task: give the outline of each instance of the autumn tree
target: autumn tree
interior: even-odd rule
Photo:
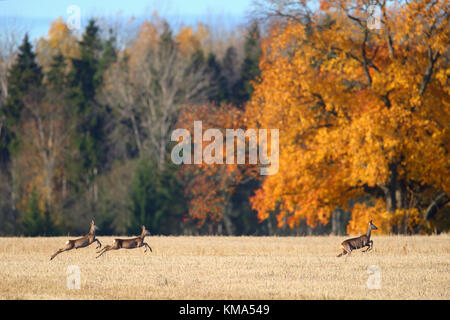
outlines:
[[[203,145],[203,157],[211,155],[214,159],[218,159],[220,163],[204,161],[198,164],[183,164],[181,173],[185,182],[185,193],[189,203],[189,217],[198,223],[198,227],[208,224],[214,227],[215,232],[222,233],[221,229],[223,225],[226,234],[231,235],[236,234],[236,227],[234,222],[241,213],[233,207],[233,198],[239,186],[257,178],[257,166],[249,163],[249,141],[244,142],[246,146],[245,163],[226,163],[227,151],[226,142],[213,140],[211,136],[210,143],[205,141]],[[246,123],[245,116],[242,110],[229,104],[220,105],[205,104],[198,106],[191,106],[184,111],[176,127],[188,129],[191,133],[191,137],[194,137],[193,125],[195,121],[202,121],[203,132],[211,128],[218,130],[226,137],[226,129],[235,130],[239,129],[246,130]],[[222,143],[222,150],[218,150],[213,146],[218,143]],[[232,141],[233,149],[238,141]]]
[[[29,201],[37,201],[43,213],[52,216],[46,218],[47,224],[50,218],[54,221],[59,220],[54,215],[58,209],[56,205],[60,205],[60,201],[64,196],[65,189],[66,163],[70,137],[74,132],[75,125],[70,118],[70,114],[66,108],[64,96],[64,71],[65,67],[62,55],[57,55],[51,64],[51,68],[47,75],[45,85],[45,95],[39,98],[34,94],[29,93],[23,98],[24,106],[21,116],[22,121],[21,150],[17,158],[17,165],[22,168],[18,174],[21,178],[24,200],[29,195],[34,197]]]
[[[167,145],[170,140],[170,133],[176,121],[180,111],[190,102],[194,103],[206,100],[210,89],[209,76],[204,65],[200,65],[194,68],[189,60],[189,56],[183,56],[174,38],[170,27],[166,21],[161,27],[148,23],[142,25],[136,42],[120,56],[120,60],[109,69],[103,96],[110,106],[115,109],[122,118],[130,121],[135,142],[141,156],[154,157],[158,159],[159,169],[163,169],[167,159]],[[155,41],[147,42],[149,38]]]
[[[36,48],[37,59],[45,71],[49,70],[54,56],[60,55],[64,58],[67,68],[71,67],[71,59],[79,58],[79,47],[77,38],[64,22],[62,18],[58,18],[52,22],[46,37],[42,37],[37,41]]]
[[[296,5],[299,17],[289,16],[282,28],[274,27],[263,54],[261,82],[257,84],[248,111],[248,117],[255,120],[255,126],[280,129],[280,169],[278,174],[266,177],[262,186],[251,200],[262,221],[276,211],[279,225],[297,226],[303,218],[310,225],[327,224],[333,211],[337,209],[351,210],[351,203],[362,203],[354,206],[352,220],[348,227],[348,232],[363,232],[369,219],[382,226],[382,232],[407,233],[427,229],[431,220],[440,213],[448,211],[450,188],[449,126],[450,119],[448,75],[449,39],[448,1],[422,1],[388,4],[384,1],[377,1],[381,14],[381,29],[374,29],[367,23],[371,3],[364,1],[322,1],[319,11],[312,12],[304,1]],[[284,10],[279,10],[278,18],[282,18]]]

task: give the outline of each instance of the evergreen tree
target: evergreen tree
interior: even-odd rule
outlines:
[[[226,102],[232,102],[236,101],[235,95],[233,91],[233,87],[240,77],[239,71],[237,65],[238,67],[238,57],[236,49],[232,46],[228,47],[221,63],[222,67],[222,75],[225,79],[226,83]]]
[[[251,81],[256,79],[260,75],[259,60],[261,53],[260,34],[258,25],[255,21],[249,29],[244,48],[244,59],[241,68],[241,76],[233,88],[234,100],[234,104],[240,106],[251,98],[253,87]]]
[[[2,191],[0,208],[4,224],[14,228],[19,227],[19,217],[16,207],[17,195],[15,191],[15,181],[13,181],[10,163],[11,157],[18,152],[20,144],[22,117],[22,112],[24,108],[24,98],[27,97],[37,101],[43,97],[42,83],[43,75],[40,67],[36,62],[36,57],[27,34],[26,34],[21,45],[19,46],[16,60],[9,70],[7,78],[8,84],[8,96],[4,105],[0,112],[0,116],[2,119],[2,125],[0,135],[0,166],[2,182]]]
[[[209,100],[214,101],[217,105],[223,102],[227,102],[229,98],[228,94],[227,85],[228,87],[227,80],[222,73],[222,67],[219,62],[218,62],[214,53],[209,53],[206,60],[206,72],[210,73],[211,81],[211,91],[210,89],[211,94],[209,96]]]
[[[54,56],[53,55],[52,61],[50,65],[50,69],[47,74],[47,81],[49,88],[59,92],[63,91],[67,86],[66,75],[65,71],[66,69],[66,64],[64,56],[59,52]]]
[[[200,70],[205,64],[205,58],[203,50],[199,48],[197,48],[191,55],[189,65],[189,67],[188,71],[192,72],[196,72]]]
[[[108,66],[115,58],[115,52],[112,44],[114,39],[111,39],[105,43],[100,37],[98,28],[94,20],[90,20],[88,25],[79,44],[80,50],[80,59],[72,59],[73,69],[70,75],[70,91],[69,98],[78,118],[77,132],[73,140],[75,148],[78,152],[78,157],[72,164],[72,177],[75,181],[82,182],[80,180],[84,178],[84,183],[90,184],[97,174],[101,172],[106,160],[106,145],[105,122],[108,110],[96,101],[96,95],[102,83],[103,75]]]
[[[2,161],[7,161],[10,153],[17,151],[19,140],[20,130],[21,114],[24,107],[23,98],[28,95],[33,95],[33,99],[41,99],[43,94],[42,87],[42,83],[43,75],[40,67],[36,62],[36,56],[29,41],[28,34],[26,34],[19,49],[18,56],[15,64],[13,64],[8,74],[8,95],[5,108],[1,110],[5,122],[4,133],[2,137],[0,148],[1,157]]]
[[[141,225],[145,225],[156,234],[176,234],[181,232],[183,216],[186,212],[187,204],[184,195],[184,191],[182,183],[177,175],[178,167],[169,161],[163,170],[159,170],[155,161],[141,160],[136,170],[130,189],[130,205],[131,217],[128,231],[132,234],[139,230]]]
[[[35,186],[32,191],[26,208],[23,214],[23,220],[24,236],[54,235],[54,226],[51,220],[50,216],[50,212],[47,206],[43,209],[39,207],[39,197],[37,193]]]

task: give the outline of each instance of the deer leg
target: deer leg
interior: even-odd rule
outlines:
[[[346,254],[346,252],[344,249],[342,253],[341,251],[341,253],[336,256],[339,257],[340,257]]]
[[[51,260],[57,256],[59,254],[64,251],[66,251],[64,249],[60,249],[58,250],[51,256],[50,260]]]
[[[372,250],[373,248],[373,240],[370,240],[370,243],[368,244],[370,244],[368,249],[366,251]]]
[[[96,241],[98,244],[99,245],[95,248],[97,249],[102,247],[101,243],[100,242],[98,239],[93,240]]]
[[[146,247],[144,253],[147,252],[147,248],[150,249],[151,253],[152,251],[152,250],[150,246],[145,242],[143,242],[143,245]]]
[[[68,248],[66,247],[67,248],[62,248],[58,250],[51,256],[50,260],[52,260],[59,254],[65,251],[71,250],[73,247]]]
[[[106,252],[112,250],[117,250],[120,248],[112,245],[107,245],[109,246],[106,246],[100,251],[96,253],[101,253],[95,258],[98,258]]]
[[[107,251],[108,251],[112,249],[112,246],[108,245],[104,247],[104,248],[97,252],[98,253],[100,254],[95,258],[99,258],[102,255]]]
[[[370,248],[370,241],[364,246],[362,247],[365,248],[363,247],[368,247],[366,249],[362,251],[363,253],[367,252]]]
[[[367,248],[367,249],[362,252],[366,252],[372,249],[373,247],[373,241],[371,240],[366,244]]]
[[[347,246],[341,245],[341,247],[343,251],[342,253],[337,256],[338,257],[340,257],[344,255],[352,253],[351,252],[351,251]]]
[[[65,251],[66,251],[70,250],[74,248],[74,246],[73,242],[69,241],[67,241],[65,247],[61,248],[54,253],[51,257],[50,260],[54,259],[57,255]]]

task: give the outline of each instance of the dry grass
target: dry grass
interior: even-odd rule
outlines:
[[[450,299],[450,235],[405,237],[407,236],[374,237],[374,250],[367,253],[355,252],[349,257],[336,258],[340,243],[345,237],[152,237],[146,239],[154,251],[144,254],[144,249],[110,251],[100,258],[95,260],[95,243],[87,248],[62,253],[50,262],[49,256],[66,242],[67,238],[0,238],[0,299]],[[81,271],[81,290],[68,290],[66,268],[71,265],[78,265]],[[369,275],[366,271],[369,265],[377,265],[381,271],[381,289],[369,290],[366,285]],[[104,245],[111,243],[112,237],[98,237]]]

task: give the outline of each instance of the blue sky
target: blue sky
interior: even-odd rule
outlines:
[[[142,18],[150,15],[156,10],[161,16],[176,19],[178,23],[193,24],[199,21],[207,22],[213,20],[215,16],[228,20],[232,23],[238,23],[243,21],[251,8],[252,0],[221,0],[215,1],[209,0],[97,0],[18,0],[0,0],[0,28],[11,27],[17,27],[24,28],[33,38],[41,36],[46,34],[51,21],[62,16],[65,20],[71,15],[66,10],[72,5],[79,6],[81,13],[82,23],[91,17],[106,17],[119,15],[125,18],[131,17]]]

